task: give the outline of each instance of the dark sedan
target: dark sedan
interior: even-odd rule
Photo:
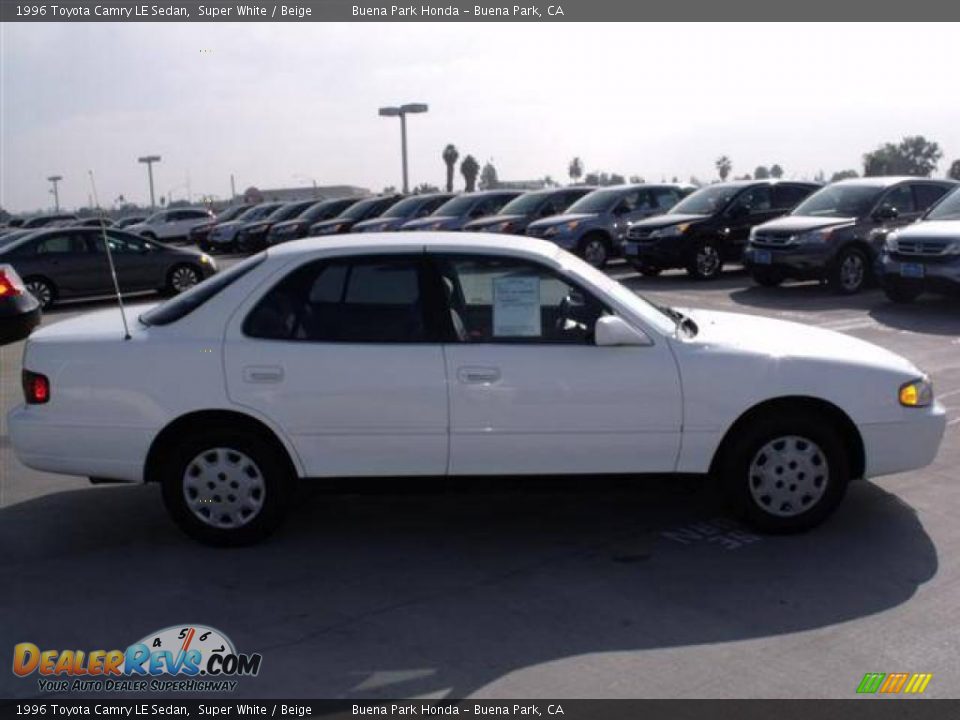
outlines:
[[[287,221],[274,224],[269,231],[267,238],[267,245],[273,245],[292,240],[306,237],[312,225],[338,217],[351,206],[361,201],[359,197],[351,197],[320,201],[311,206],[295,218]]]
[[[379,216],[357,223],[352,227],[351,232],[355,233],[392,231],[397,229],[406,222],[429,215],[454,196],[453,193],[430,193],[408,197],[395,204]]]
[[[479,231],[523,235],[530,223],[543,218],[563,214],[572,203],[596,189],[590,186],[577,186],[557,189],[546,189],[527,192],[504,205],[497,214],[473,220],[464,227],[464,231]]]
[[[101,229],[72,226],[32,232],[0,246],[0,263],[8,263],[17,271],[26,287],[40,302],[44,310],[62,299],[108,295],[114,291],[103,236],[105,232],[116,270],[117,279],[122,292],[158,291],[173,294],[186,290],[216,272],[216,265],[210,257],[192,249],[172,247],[113,228]]]
[[[25,338],[40,321],[41,309],[39,301],[27,290],[18,274],[13,267],[7,264],[0,264],[0,345],[16,342]]]
[[[238,252],[249,253],[260,250],[267,246],[268,233],[274,224],[286,221],[296,217],[314,204],[316,200],[308,200],[287,203],[274,210],[271,214],[261,220],[248,223],[239,229],[236,236],[235,245]]]
[[[314,223],[309,230],[309,236],[315,236],[337,234],[349,232],[355,224],[378,216],[403,199],[403,195],[393,194],[370,198],[357,202],[346,210],[338,217],[328,220]]]
[[[400,229],[405,231],[424,230],[461,230],[471,220],[496,214],[510,201],[522,194],[519,190],[492,190],[461,194],[449,200],[428,216],[405,223]]]

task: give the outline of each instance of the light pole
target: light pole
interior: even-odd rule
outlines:
[[[55,200],[55,212],[59,213],[60,209],[59,203],[58,188],[58,182],[62,180],[62,176],[58,175],[48,176],[47,180],[52,183],[52,189],[51,191],[54,196]]]
[[[138,158],[138,162],[146,164],[148,168],[148,172],[150,192],[151,209],[155,209],[154,181],[152,171],[152,163],[161,161],[161,156],[157,155],[151,155]]]
[[[408,180],[407,143],[406,126],[406,114],[424,113],[428,111],[428,105],[423,103],[411,103],[395,107],[381,107],[379,110],[379,115],[385,117],[399,117],[401,122],[402,163],[403,177],[403,194],[409,193]]]

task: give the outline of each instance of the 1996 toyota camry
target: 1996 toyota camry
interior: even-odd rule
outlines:
[[[296,241],[256,255],[139,316],[125,341],[116,308],[43,327],[27,341],[23,364],[24,403],[9,414],[10,437],[21,461],[36,469],[118,481],[161,483],[169,513],[190,536],[215,545],[256,542],[279,525],[297,477],[694,473],[716,477],[737,513],[760,529],[776,532],[803,530],[823,521],[839,503],[849,480],[916,469],[933,461],[945,428],[945,415],[923,373],[902,357],[846,335],[760,317],[657,307],[551,243],[505,236],[426,233]]]

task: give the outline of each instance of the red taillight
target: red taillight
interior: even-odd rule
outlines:
[[[24,291],[24,287],[17,276],[12,273],[8,273],[5,269],[0,269],[0,297],[10,297],[22,295]]]
[[[36,373],[26,370],[22,370],[22,382],[26,404],[43,404],[48,402],[50,398],[50,385],[49,380],[44,374]]]

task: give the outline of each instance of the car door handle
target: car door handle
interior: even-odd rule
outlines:
[[[487,367],[463,367],[458,369],[457,376],[461,383],[470,384],[488,384],[496,382],[502,377],[499,368]]]
[[[245,382],[254,383],[277,383],[282,381],[284,377],[284,372],[282,367],[278,366],[248,366],[243,369],[243,378]]]

